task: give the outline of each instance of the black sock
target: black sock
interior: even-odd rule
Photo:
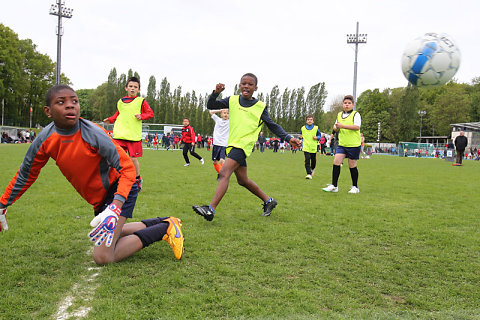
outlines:
[[[156,224],[138,231],[134,232],[135,235],[139,237],[142,243],[144,248],[155,242],[162,240],[164,235],[165,235],[169,226],[169,222],[167,221],[163,221],[163,223]]]
[[[153,218],[141,220],[142,224],[143,223],[148,227],[161,223],[164,220],[168,218],[169,217],[156,217],[158,218]]]
[[[340,174],[341,167],[337,165],[333,165],[332,176],[332,185],[336,187],[337,187],[338,183],[338,179]]]
[[[358,171],[357,167],[353,167],[355,168],[350,168],[351,177],[352,181],[352,185],[356,187],[357,187],[358,179]]]

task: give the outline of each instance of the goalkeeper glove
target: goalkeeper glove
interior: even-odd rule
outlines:
[[[95,242],[95,246],[99,246],[105,241],[106,246],[109,247],[111,246],[115,229],[117,224],[118,218],[122,210],[114,204],[110,204],[106,209],[95,217],[90,223],[90,225],[95,228],[88,234],[90,241]]]
[[[8,226],[6,216],[7,208],[1,208],[0,211],[0,231],[2,231],[2,229],[6,231],[8,230]]]

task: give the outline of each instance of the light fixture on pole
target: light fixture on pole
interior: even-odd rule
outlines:
[[[347,44],[355,44],[355,53],[354,70],[353,91],[354,103],[356,107],[356,96],[357,74],[357,68],[358,44],[362,44],[367,42],[367,34],[359,34],[359,22],[357,22],[356,27],[356,33],[354,34],[347,34]]]
[[[417,112],[421,119],[420,130],[419,142],[421,142],[422,135],[422,131],[423,117],[426,113],[426,111],[419,111]]]
[[[50,10],[50,15],[58,16],[57,33],[57,52],[56,75],[56,84],[60,84],[61,64],[61,38],[63,34],[62,22],[62,18],[71,18],[72,16],[73,9],[68,8],[64,7],[64,1],[60,0],[57,0],[56,4],[52,4]]]

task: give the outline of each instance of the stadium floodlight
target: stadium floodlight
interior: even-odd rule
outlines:
[[[421,119],[420,129],[419,142],[421,141],[422,136],[422,132],[423,116],[428,112],[424,111],[419,111],[417,112]]]
[[[56,84],[60,84],[61,64],[61,38],[63,34],[62,22],[62,18],[71,18],[72,16],[73,9],[68,8],[64,7],[65,2],[61,0],[57,0],[56,4],[52,4],[50,10],[50,15],[58,16],[57,33],[57,52],[56,75]]]
[[[356,33],[354,34],[347,34],[347,44],[355,44],[355,51],[354,72],[353,89],[353,93],[355,108],[356,106],[356,96],[357,74],[357,66],[358,46],[359,44],[363,44],[367,42],[367,34],[359,34],[359,22],[357,22],[356,27]]]

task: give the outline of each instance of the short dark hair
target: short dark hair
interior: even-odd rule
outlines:
[[[127,81],[125,87],[127,87],[129,82],[134,82],[138,83],[140,89],[141,84],[140,86],[140,80],[136,77],[129,77]]]
[[[244,74],[241,78],[242,79],[244,77],[249,76],[247,77],[252,77],[255,81],[255,85],[258,85],[258,80],[256,76],[252,73],[248,73]]]
[[[312,114],[308,114],[306,117],[306,119],[310,118],[314,119],[314,116]]]
[[[351,100],[353,104],[354,102],[354,97],[351,95],[348,95],[344,96],[344,97],[342,101],[349,100]]]
[[[62,84],[58,84],[53,86],[47,91],[45,98],[45,102],[46,106],[51,106],[51,101],[53,97],[53,95],[57,93],[59,91],[66,89],[68,89],[76,93],[74,89],[67,85]]]

